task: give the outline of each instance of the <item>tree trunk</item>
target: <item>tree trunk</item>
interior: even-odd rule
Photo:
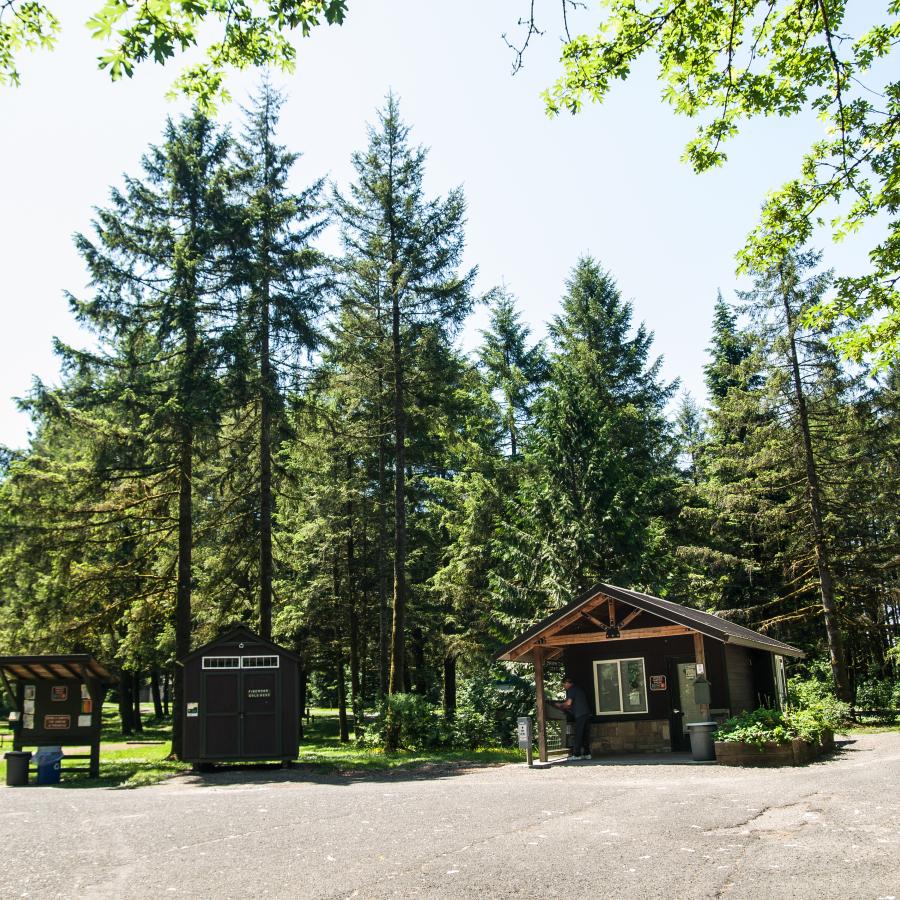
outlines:
[[[827,539],[823,521],[820,484],[813,451],[806,398],[803,389],[795,337],[795,327],[783,271],[781,272],[782,294],[788,332],[793,385],[804,456],[808,499],[820,585],[821,601],[836,695],[841,700],[848,702],[852,699],[841,630],[839,625]]]
[[[260,583],[259,603],[260,636],[267,640],[271,640],[272,588],[273,567],[272,554],[272,477],[271,432],[273,390],[270,354],[270,318],[268,281],[264,285],[261,305],[260,396],[260,439],[259,450],[260,472]]]
[[[425,639],[423,630],[417,626],[412,629],[411,636],[411,651],[412,663],[413,689],[416,693],[425,695],[427,689],[427,680],[425,668]]]
[[[170,714],[170,697],[171,677],[166,671],[162,675],[162,695],[163,713],[164,717],[168,717]]]
[[[134,714],[134,729],[137,734],[143,734],[143,725],[140,702],[141,677],[139,672],[135,671],[133,675],[133,692]]]
[[[457,666],[457,659],[455,653],[449,653],[444,657],[443,696],[443,705],[445,720],[452,721],[455,717],[457,698],[456,670]]]
[[[337,692],[340,735],[340,741],[343,743],[349,743],[349,734],[347,714],[344,662],[342,656],[339,655],[337,665]]]
[[[304,739],[304,722],[306,711],[308,689],[308,674],[305,667],[301,667],[299,673],[298,686],[300,718],[298,733],[301,743]]]
[[[160,684],[160,673],[158,668],[154,667],[150,673],[150,677],[151,695],[154,708],[154,716],[157,721],[163,719],[163,708]]]
[[[190,652],[191,632],[191,599],[192,535],[192,482],[193,430],[188,424],[181,429],[179,468],[178,548],[175,622],[175,658],[180,661]],[[174,667],[174,698],[172,722],[172,756],[181,760],[183,753],[183,717],[185,700],[184,691],[184,669],[177,663]]]
[[[119,674],[118,697],[118,705],[122,735],[131,736],[134,730],[134,706],[132,696],[133,683],[130,672],[122,670]]]
[[[379,610],[379,681],[380,697],[387,695],[389,688],[390,652],[389,645],[389,611],[387,597],[387,581],[388,577],[386,564],[387,550],[387,497],[386,450],[384,432],[384,417],[379,403],[378,489],[379,505],[377,564]],[[379,380],[379,393],[383,392],[383,386]]]
[[[394,536],[394,586],[389,693],[402,692],[404,686],[405,618],[407,597],[405,568],[406,558],[405,454],[406,427],[404,394],[405,388],[400,327],[399,287],[396,283],[396,276],[391,274],[395,282],[392,286],[392,349],[394,373],[394,393],[393,402],[395,445],[395,473],[394,496],[395,521]]]
[[[352,492],[353,460],[352,455],[346,454],[347,483],[346,522],[347,531],[346,546],[348,575],[347,586],[349,622],[351,696],[351,706],[354,722],[354,733],[358,740],[362,734],[362,715],[360,685],[359,624],[356,584],[354,532]]]

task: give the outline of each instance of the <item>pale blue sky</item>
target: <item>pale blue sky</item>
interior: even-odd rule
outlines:
[[[694,128],[663,105],[652,65],[642,65],[603,107],[590,107],[580,116],[547,120],[538,95],[557,75],[558,23],[548,18],[546,35],[532,44],[523,72],[510,77],[511,55],[500,38],[527,8],[526,0],[418,0],[351,0],[349,18],[342,28],[322,29],[301,44],[297,74],[273,78],[290,95],[283,114],[281,140],[304,155],[295,169],[298,187],[323,174],[344,186],[350,177],[349,155],[366,144],[365,124],[390,87],[398,94],[415,141],[431,148],[426,186],[434,193],[462,183],[469,203],[468,264],[478,264],[480,290],[505,281],[538,336],[557,309],[565,277],[580,253],[592,253],[615,275],[624,294],[634,302],[636,320],[644,320],[656,335],[655,350],[666,358],[663,372],[700,397],[712,306],[719,286],[729,296],[735,284],[734,255],[754,222],[763,193],[791,175],[816,123],[778,120],[753,124],[735,143],[726,169],[697,177],[678,159]],[[22,57],[22,87],[0,91],[2,210],[0,217],[0,444],[24,446],[29,423],[9,398],[27,391],[33,374],[52,381],[59,375],[50,338],[85,343],[69,314],[62,291],[82,292],[86,275],[71,241],[72,233],[89,228],[92,206],[103,205],[123,172],[138,174],[140,154],[160,136],[165,117],[185,108],[164,98],[177,69],[144,65],[131,80],[112,85],[94,64],[99,49],[81,25],[100,0],[59,2],[65,30],[56,52]],[[825,254],[829,266],[859,263],[852,245]],[[232,79],[235,100],[244,100],[258,77],[251,73]],[[486,318],[483,309],[472,319],[462,340],[473,347]],[[588,27],[597,14],[589,10],[576,19]],[[236,106],[222,111],[226,120],[236,117]]]

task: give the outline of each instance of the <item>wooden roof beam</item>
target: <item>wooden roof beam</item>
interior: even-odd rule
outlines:
[[[605,632],[605,631],[608,626],[598,618],[587,612],[582,612],[583,617],[587,619]]]
[[[635,608],[625,616],[619,624],[619,628],[622,629],[628,625],[637,617],[644,611],[639,608]]]
[[[613,642],[625,640],[692,635],[694,631],[684,626],[676,625],[637,629],[630,629],[620,633],[619,638],[608,638],[605,633],[596,633],[598,632],[552,636],[545,639],[546,646],[563,646],[599,642]]]
[[[515,661],[529,652],[535,647],[548,643],[549,637],[556,634],[561,630],[579,619],[584,612],[595,610],[607,603],[608,598],[604,595],[598,593],[595,597],[583,604],[577,609],[560,619],[547,629],[510,651],[511,661]],[[607,628],[604,623],[603,628]]]

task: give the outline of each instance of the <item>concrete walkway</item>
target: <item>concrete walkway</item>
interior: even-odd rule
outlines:
[[[0,789],[0,897],[125,898],[465,897],[686,898],[900,898],[900,733],[858,737],[828,760],[798,769],[748,769],[642,762],[573,762],[538,771],[515,765],[452,774],[321,777],[298,771],[245,771],[177,778],[163,785],[135,790],[42,788]]]

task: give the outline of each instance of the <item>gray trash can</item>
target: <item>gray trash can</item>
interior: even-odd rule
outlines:
[[[714,739],[717,728],[717,723],[712,721],[703,722],[687,723],[690,736],[692,757],[696,761],[710,761],[716,759],[714,743]]]
[[[6,775],[6,785],[11,787],[16,786],[25,786],[28,784],[29,770],[29,766],[32,755],[31,751],[12,751],[4,754],[4,758],[7,766]]]

